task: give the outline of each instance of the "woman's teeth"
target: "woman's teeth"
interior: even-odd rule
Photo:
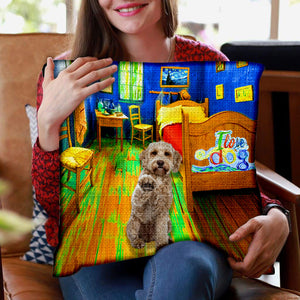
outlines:
[[[124,13],[131,12],[140,8],[144,6],[143,5],[139,5],[139,6],[128,8],[119,9],[118,11],[122,13]]]

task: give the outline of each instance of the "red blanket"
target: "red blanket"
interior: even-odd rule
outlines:
[[[162,131],[163,139],[166,142],[171,144],[175,150],[179,152],[182,156],[182,124],[177,123],[177,124],[168,125],[164,127]]]

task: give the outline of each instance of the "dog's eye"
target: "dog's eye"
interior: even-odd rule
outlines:
[[[152,156],[156,156],[157,155],[157,151],[152,151],[151,154]]]
[[[171,156],[171,153],[169,152],[165,152],[165,154],[163,155],[167,156]]]

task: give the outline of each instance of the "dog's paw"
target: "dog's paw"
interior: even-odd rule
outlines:
[[[132,247],[139,249],[143,248],[145,245],[145,244],[144,240],[143,240],[139,238],[136,239],[132,241],[131,242]]]
[[[154,190],[154,185],[150,183],[143,183],[142,186],[141,186],[144,191],[150,191]]]
[[[139,180],[139,184],[143,191],[147,192],[152,191],[154,190],[155,186],[155,181],[151,176],[147,175],[143,175]]]

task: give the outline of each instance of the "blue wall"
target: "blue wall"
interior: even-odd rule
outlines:
[[[182,88],[163,88],[163,92],[178,92],[185,88],[191,96],[191,100],[198,102],[202,102],[204,98],[209,98],[209,116],[221,111],[228,110],[242,113],[251,119],[257,120],[258,94],[258,90],[260,77],[263,70],[263,66],[255,63],[251,63],[247,66],[238,68],[236,62],[224,62],[225,70],[216,73],[216,62],[182,62],[180,63],[167,63],[163,64],[143,63],[143,76],[144,80],[143,93],[143,101],[121,102],[119,90],[119,78],[118,73],[114,74],[115,80],[113,87],[113,94],[100,92],[88,98],[85,103],[86,112],[88,116],[89,128],[95,128],[96,124],[94,110],[97,106],[98,99],[113,99],[115,105],[120,103],[123,113],[129,117],[129,112],[128,107],[133,104],[140,105],[141,111],[142,123],[153,124],[155,116],[155,103],[159,96],[158,94],[151,94],[150,91],[162,91],[160,84],[161,66],[178,67],[189,67],[189,86]],[[235,102],[235,88],[249,85],[253,85],[253,100],[244,102]],[[216,85],[224,85],[224,98],[220,100],[216,99]],[[127,138],[130,136],[131,127],[129,121],[124,121],[124,132]],[[57,68],[64,68],[65,64],[61,61],[56,61]],[[165,95],[162,102],[168,102],[170,95]],[[87,138],[92,138],[95,134],[94,129],[92,133],[88,133]],[[172,95],[172,101],[176,100],[178,96]],[[120,63],[114,62],[118,65]]]

